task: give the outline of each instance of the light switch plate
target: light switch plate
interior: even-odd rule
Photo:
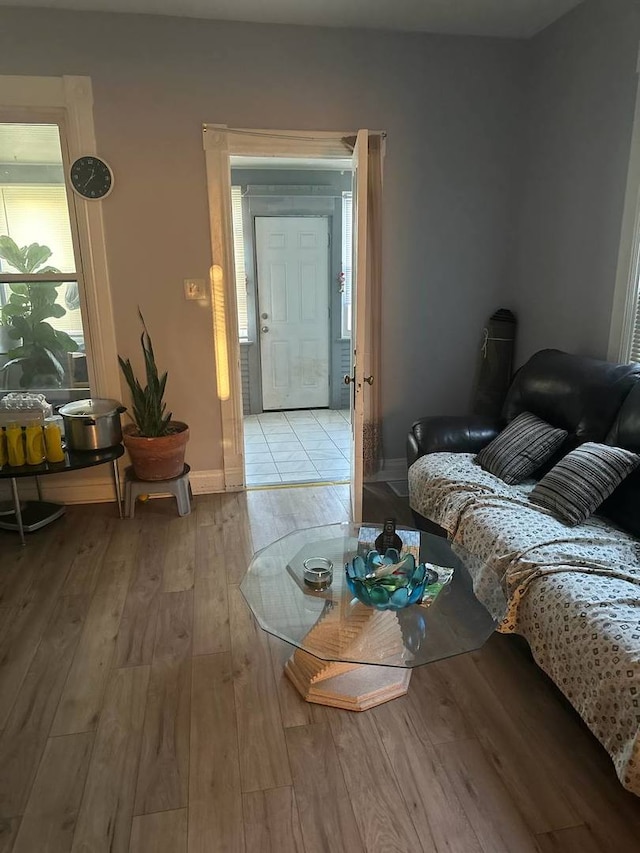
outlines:
[[[190,300],[202,300],[206,299],[205,280],[203,279],[184,279],[184,289],[185,299]]]

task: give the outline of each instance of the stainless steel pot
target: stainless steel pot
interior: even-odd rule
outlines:
[[[122,431],[120,415],[127,410],[119,401],[107,399],[86,399],[66,404],[59,409],[59,413],[63,418],[67,445],[71,450],[90,451],[109,448],[119,444],[122,440]]]

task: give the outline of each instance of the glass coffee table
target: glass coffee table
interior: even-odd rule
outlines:
[[[488,573],[481,562],[444,539],[428,533],[412,531],[414,539],[419,538],[420,559],[436,565],[454,569],[451,580],[429,606],[413,605],[397,611],[379,610],[361,603],[347,588],[344,565],[358,553],[358,537],[362,527],[382,529],[379,525],[335,524],[295,531],[271,544],[255,555],[241,584],[242,593],[262,629],[297,648],[285,666],[287,676],[307,701],[360,712],[407,693],[412,668],[480,648],[494,631],[506,610],[506,600],[497,578]],[[320,557],[333,563],[333,581],[326,591],[313,590],[304,583],[304,561]],[[411,528],[397,527],[400,537]]]

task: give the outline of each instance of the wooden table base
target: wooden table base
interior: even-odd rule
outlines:
[[[285,665],[285,673],[306,701],[354,711],[363,711],[399,697],[407,693],[412,671],[404,668],[324,661],[298,648]]]

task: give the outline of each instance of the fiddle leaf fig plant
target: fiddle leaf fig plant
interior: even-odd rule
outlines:
[[[135,375],[129,358],[125,360],[118,356],[120,366],[131,393],[133,402],[133,419],[139,431],[140,436],[149,438],[169,435],[174,431],[170,425],[172,413],[165,414],[166,410],[166,404],[163,399],[167,380],[167,371],[159,376],[151,338],[149,334],[141,310],[137,309],[143,328],[141,336],[141,345],[144,357],[147,384],[143,387]]]
[[[8,327],[8,334],[17,345],[7,353],[8,360],[2,370],[18,363],[22,369],[20,384],[24,388],[60,386],[65,376],[65,364],[67,354],[78,350],[78,345],[68,334],[53,327],[47,320],[64,317],[66,309],[56,301],[61,282],[11,282],[9,300],[0,309],[2,324]],[[0,236],[0,259],[7,261],[17,272],[27,275],[59,274],[59,269],[45,264],[53,253],[49,247],[35,243],[20,247],[9,236]]]

